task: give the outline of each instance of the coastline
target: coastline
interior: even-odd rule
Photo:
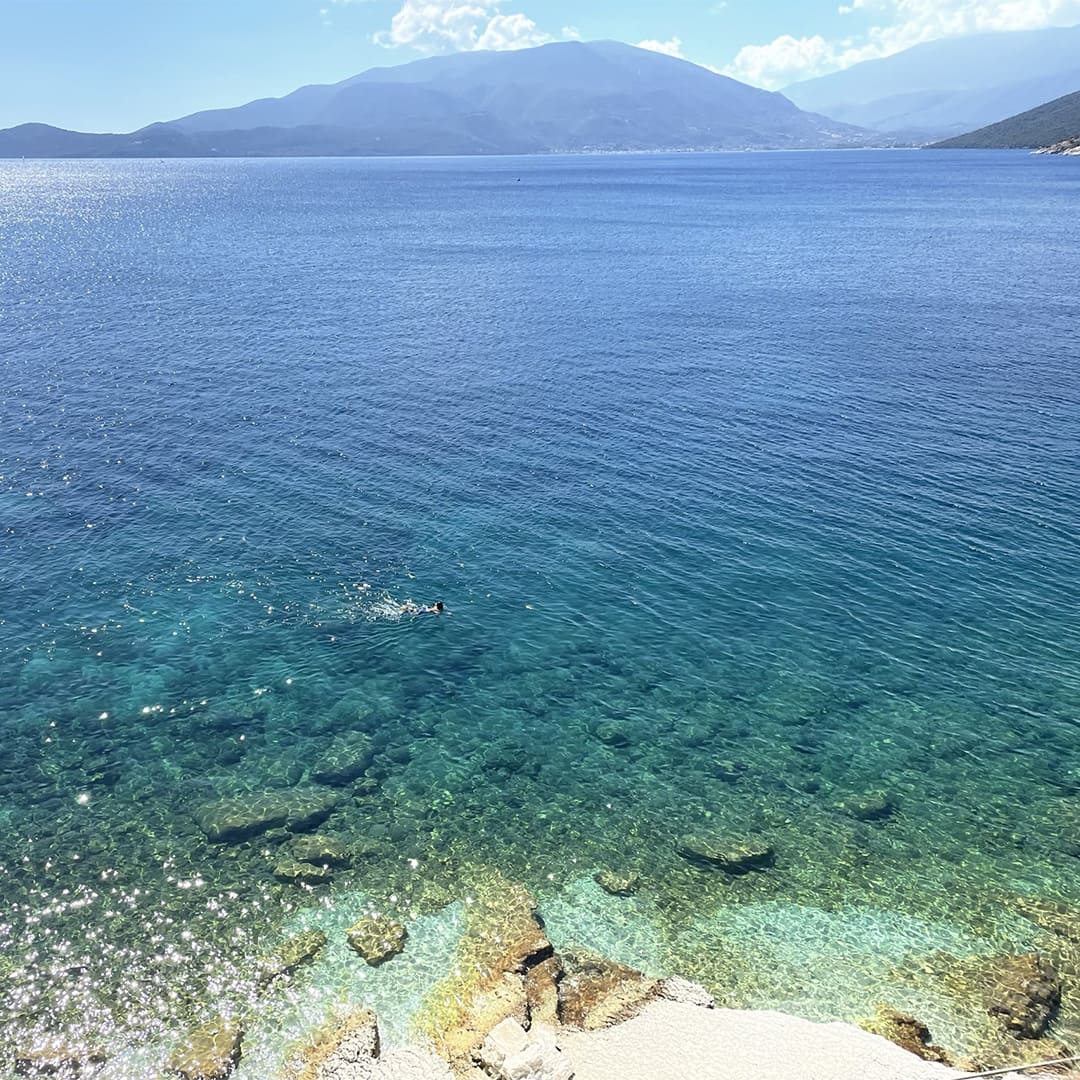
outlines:
[[[963,1054],[936,1044],[934,1033],[919,1019],[883,1003],[858,1023],[814,1021],[775,1009],[727,1008],[708,988],[677,975],[658,977],[585,949],[557,950],[529,891],[492,873],[475,885],[465,905],[453,905],[425,924],[419,919],[405,925],[370,907],[356,920],[357,905],[344,896],[340,911],[322,904],[323,920],[278,941],[257,964],[257,993],[244,1005],[207,1002],[187,1031],[164,1034],[159,1044],[111,1054],[110,1049],[45,1038],[16,1052],[15,1074],[108,1080],[224,1080],[549,1080],[793,1080],[955,1080],[986,1069],[1033,1064],[1071,1055],[1071,1048],[1048,1033],[1062,993],[1059,976],[1048,959],[1037,956],[995,958],[980,990],[975,974],[965,974],[972,1005],[986,1014],[986,1039]]]

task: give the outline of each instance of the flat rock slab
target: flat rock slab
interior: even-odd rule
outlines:
[[[778,1013],[711,1009],[661,999],[651,1002],[641,1013],[624,1023],[596,1032],[560,1032],[560,1044],[574,1066],[575,1080],[829,1080],[954,1080],[963,1074],[938,1064],[922,1061],[884,1039],[843,1023],[818,1024]]]
[[[335,794],[314,788],[295,788],[284,790],[256,793],[204,803],[194,810],[196,821],[211,841],[221,843],[238,843],[255,837],[271,829],[284,827],[299,832],[314,828],[325,820],[339,804],[340,798]]]

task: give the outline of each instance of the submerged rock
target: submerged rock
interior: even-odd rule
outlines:
[[[932,1038],[928,1027],[913,1016],[884,1006],[878,1005],[872,1018],[858,1021],[859,1026],[865,1030],[883,1037],[913,1054],[925,1060],[947,1064],[952,1064],[948,1053],[942,1048],[932,1044]]]
[[[107,1060],[105,1053],[97,1048],[80,1046],[53,1039],[47,1039],[39,1044],[18,1049],[15,1054],[14,1069],[16,1075],[32,1077],[45,1076],[56,1076],[75,1077],[80,1075],[84,1069],[90,1070]]]
[[[351,852],[343,840],[325,834],[295,836],[288,845],[291,856],[298,861],[333,867],[347,866],[351,860]]]
[[[301,1054],[296,1072],[297,1080],[353,1080],[367,1075],[364,1066],[380,1056],[380,1039],[376,1015],[369,1009],[357,1006],[326,1025],[314,1035],[311,1045]]]
[[[558,984],[559,1017],[562,1023],[585,1030],[596,1030],[627,1019],[660,993],[660,983],[631,968],[603,958],[587,954],[566,955],[563,959],[563,975]]]
[[[1017,1042],[1032,1044],[1044,1034],[1058,1006],[1061,995],[1061,983],[1055,967],[1044,955],[1032,954],[958,957],[939,952],[930,958],[926,971],[939,974],[943,986],[954,998],[961,1009],[978,1009],[989,1018],[984,1035],[980,1039],[979,1060],[1012,1064],[1030,1056],[1028,1050],[1017,1053],[1014,1049]]]
[[[632,740],[628,727],[618,722],[609,720],[600,722],[590,728],[590,734],[604,745],[614,748],[622,748],[631,745]]]
[[[357,779],[371,764],[374,759],[374,745],[371,737],[363,733],[357,732],[337,737],[317,762],[312,766],[310,774],[312,779],[318,783],[337,786],[346,785]]]
[[[1061,995],[1061,983],[1053,964],[1046,958],[1035,954],[1001,957],[994,970],[988,1012],[1000,1018],[1006,1030],[1017,1038],[1036,1039],[1044,1033],[1060,1001]]]
[[[764,869],[772,865],[775,859],[775,852],[771,845],[762,839],[755,837],[734,838],[724,835],[687,834],[679,838],[676,844],[677,853],[692,864],[707,869],[720,869],[732,875],[740,875],[756,869]]]
[[[241,1026],[235,1019],[219,1016],[190,1032],[184,1041],[169,1058],[166,1067],[167,1071],[187,1080],[221,1080],[231,1074],[240,1059],[242,1034]]]
[[[712,775],[726,783],[737,783],[749,770],[749,766],[740,761],[727,758],[713,758],[710,767],[710,771]]]
[[[204,803],[194,810],[196,821],[211,841],[221,843],[236,843],[251,839],[271,829],[284,827],[297,832],[313,828],[325,821],[339,804],[338,796],[313,788],[295,788],[287,790],[257,793]]]
[[[248,747],[247,741],[241,736],[227,736],[219,746],[215,758],[216,763],[223,767],[230,767],[240,762]]]
[[[258,966],[258,982],[265,986],[277,978],[291,973],[299,967],[315,959],[327,943],[327,936],[321,930],[313,929],[288,938],[273,953],[261,960]]]
[[[369,915],[360,919],[346,931],[349,946],[362,957],[371,966],[378,966],[403,950],[407,934],[406,927],[384,915]]]
[[[882,820],[891,816],[895,811],[895,805],[883,792],[873,791],[853,795],[846,798],[837,804],[837,808],[844,813],[858,820],[865,821]]]
[[[273,870],[274,876],[280,881],[293,884],[313,885],[328,883],[333,879],[333,870],[328,866],[302,862],[287,855],[276,861]]]
[[[594,875],[594,879],[606,893],[617,896],[629,896],[637,892],[640,879],[638,874],[632,871],[620,872],[605,868],[600,870]]]

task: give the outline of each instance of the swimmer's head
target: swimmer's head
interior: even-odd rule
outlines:
[[[441,613],[444,609],[444,602],[440,600],[435,602],[435,610]]]

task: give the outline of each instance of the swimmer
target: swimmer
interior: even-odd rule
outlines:
[[[434,605],[420,606],[410,600],[401,606],[402,613],[414,615],[427,614],[440,614],[444,612],[445,608],[443,601],[436,601]]]

